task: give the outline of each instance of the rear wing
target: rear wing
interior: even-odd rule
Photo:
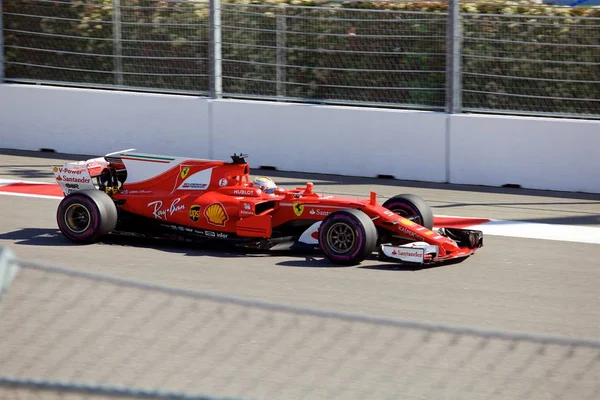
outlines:
[[[127,155],[127,153],[132,152],[137,150],[133,148],[132,149],[128,149],[115,152],[109,153],[104,156],[104,160],[105,160],[112,165],[118,170],[126,170],[125,165],[121,157]]]
[[[132,149],[128,149],[115,152],[106,154],[104,157],[106,158],[109,157],[119,156],[127,154],[129,152],[135,151],[138,149],[133,148]],[[116,157],[119,158],[121,157]]]
[[[94,176],[98,176],[102,170],[102,166],[96,163],[88,164],[90,160],[88,161],[71,162],[66,163],[61,166],[54,166],[53,171],[55,179],[61,188],[65,196],[72,193],[82,190],[91,189],[97,189],[93,179]]]

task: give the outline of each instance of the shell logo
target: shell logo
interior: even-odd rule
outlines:
[[[53,171],[53,172],[57,173],[55,172],[58,172],[58,167],[54,166]]]
[[[229,219],[226,211],[224,207],[221,203],[214,203],[205,208],[204,214],[208,222],[208,223],[219,226],[224,226],[226,222]]]

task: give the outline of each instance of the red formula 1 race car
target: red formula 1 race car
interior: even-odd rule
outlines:
[[[57,210],[57,221],[62,234],[75,243],[93,243],[110,234],[152,237],[166,237],[187,241],[224,241],[235,245],[268,250],[285,243],[290,248],[312,248],[321,251],[334,264],[356,265],[378,250],[380,258],[408,263],[427,264],[468,257],[484,244],[482,231],[445,227],[433,232],[433,212],[419,196],[408,194],[395,196],[378,205],[375,192],[367,199],[316,194],[311,183],[295,189],[279,189],[270,178],[263,177],[250,181],[250,168],[245,159],[247,155],[234,155],[231,162],[142,154],[130,149],[85,161],[69,163],[54,168],[55,177],[65,195]]]

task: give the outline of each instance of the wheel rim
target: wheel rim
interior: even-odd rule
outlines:
[[[82,233],[86,231],[89,227],[91,223],[91,215],[88,209],[84,206],[78,203],[70,205],[65,212],[64,218],[65,224],[69,230],[75,233]]]
[[[331,250],[339,254],[343,254],[352,250],[355,244],[357,239],[354,230],[351,226],[345,223],[339,222],[332,225],[328,230],[326,238],[328,246]]]
[[[413,214],[408,212],[404,209],[400,208],[394,208],[389,211],[391,211],[400,216],[407,219],[420,225],[423,225],[423,221],[421,217],[418,215]]]

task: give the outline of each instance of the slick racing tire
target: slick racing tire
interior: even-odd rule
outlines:
[[[77,243],[93,243],[98,241],[116,228],[118,220],[118,210],[112,199],[106,193],[93,189],[89,190],[79,191],[66,196],[60,203],[57,210],[57,222],[60,230],[63,235],[70,240]]]
[[[376,228],[372,220],[363,211],[352,209],[346,209],[334,212],[324,219],[319,229],[319,238],[320,246],[325,255],[332,263],[344,265],[355,265],[360,263],[374,251],[378,237]]]
[[[401,194],[393,197],[384,202],[383,207],[399,215],[431,230],[434,222],[433,213],[431,209],[425,201],[419,196],[412,194]]]

